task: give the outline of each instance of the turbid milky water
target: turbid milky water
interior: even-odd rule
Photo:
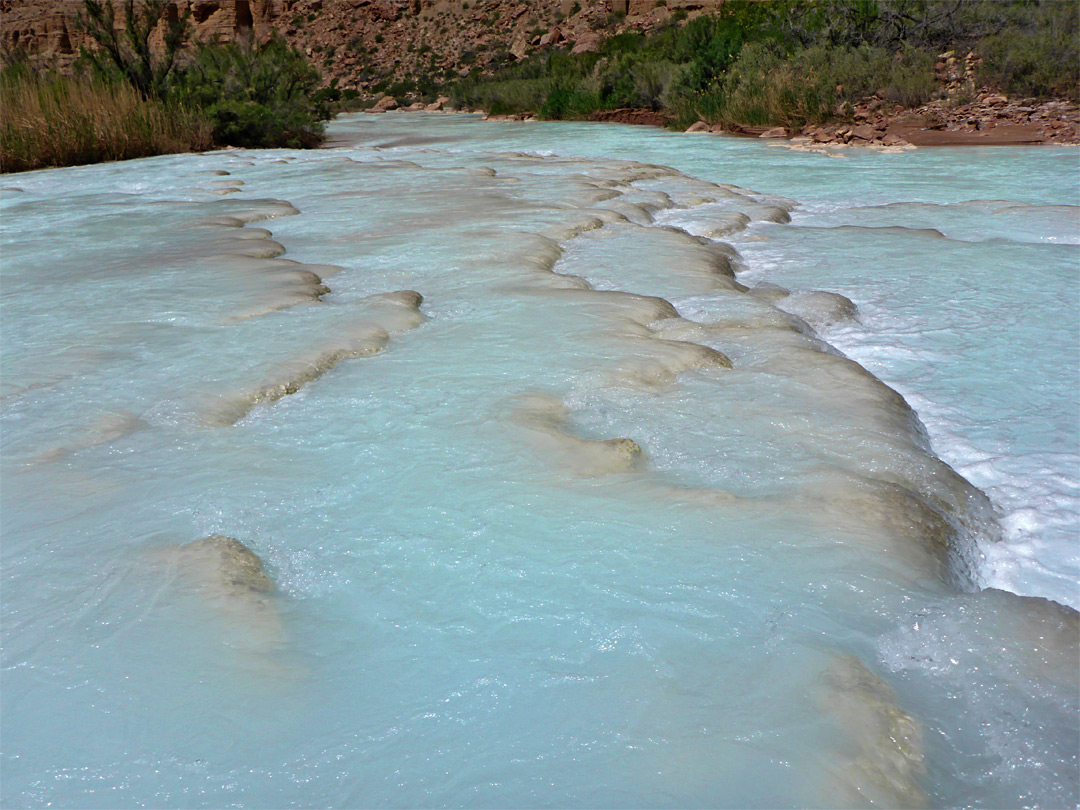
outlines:
[[[959,149],[825,157],[753,142],[598,124],[490,124],[467,116],[391,115],[340,118],[332,149],[188,155],[7,176],[2,200],[2,804],[12,807],[541,807],[1072,806],[1080,800],[1077,682],[1080,224],[1075,149]]]

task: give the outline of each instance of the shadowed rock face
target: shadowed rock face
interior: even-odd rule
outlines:
[[[0,3],[0,40],[8,51],[18,50],[65,68],[69,67],[81,48],[90,44],[90,39],[75,22],[83,9],[82,0],[18,0]],[[167,18],[175,18],[185,12],[189,13],[195,39],[233,41],[252,35],[260,42],[269,39],[278,23],[282,22],[283,4],[278,0],[171,0]],[[162,32],[158,30],[151,39],[153,47],[161,47]],[[123,21],[123,8],[114,0],[117,9],[116,20]]]

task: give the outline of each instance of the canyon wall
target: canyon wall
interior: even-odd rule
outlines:
[[[679,11],[691,16],[719,9],[725,0],[447,0],[172,0],[168,15],[191,14],[193,41],[264,41],[276,33],[305,52],[329,81],[336,78],[342,87],[368,88],[377,81],[426,74],[447,75],[522,57],[537,49],[568,46],[580,51],[595,48],[601,36],[631,30],[649,31]],[[93,45],[76,21],[83,8],[82,0],[0,0],[0,49],[6,61],[19,54],[33,65],[69,71],[82,46]],[[123,0],[115,0],[118,22],[123,20]]]

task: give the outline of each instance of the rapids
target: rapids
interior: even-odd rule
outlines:
[[[2,799],[4,807],[543,807],[1068,806],[1080,801],[1077,584],[1080,373],[1078,189],[1073,149],[946,149],[830,158],[754,142],[607,125],[487,123],[466,115],[343,116],[327,149],[311,152],[232,150],[6,176],[2,205],[2,513]]]

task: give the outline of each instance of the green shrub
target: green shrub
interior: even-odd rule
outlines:
[[[538,111],[540,117],[554,120],[580,118],[585,117],[600,106],[599,99],[593,94],[579,90],[568,88],[557,88],[550,92]]]
[[[980,80],[999,86],[1008,93],[1030,96],[1066,96],[1075,100],[1080,99],[1080,46],[1080,23],[1080,6],[1073,2],[1041,3],[1015,10],[1009,30],[984,37],[978,44],[977,51],[983,60],[979,70]]]
[[[214,140],[220,144],[245,147],[312,147],[322,142],[324,121],[329,117],[329,109],[316,95],[320,81],[319,74],[296,49],[276,38],[259,47],[244,47],[234,44],[201,46],[177,83],[175,94],[179,101],[203,110],[212,123]]]
[[[679,9],[668,23],[647,36],[630,32],[604,39],[597,52],[577,54],[555,51],[534,54],[519,62],[497,58],[482,77],[474,73],[450,86],[450,94],[459,104],[508,112],[534,111],[551,118],[586,117],[597,108],[640,107],[674,112],[677,127],[701,119],[732,124],[799,126],[847,116],[853,104],[873,95],[910,107],[927,102],[937,88],[933,67],[939,50],[977,48],[984,59],[979,78],[999,83],[1006,91],[1028,95],[1078,95],[1080,5],[1072,0],[986,0],[968,3],[950,0],[727,0],[715,13],[678,24],[686,15]]]
[[[107,0],[84,0],[84,14],[79,14],[74,26],[88,35],[96,45],[95,49],[81,48],[77,68],[87,68],[99,79],[106,82],[126,81],[145,98],[165,99],[170,76],[177,64],[177,53],[188,37],[190,10],[172,19],[168,14],[170,6],[165,0],[146,0],[136,9],[135,0],[127,0],[121,4],[124,14],[123,27],[117,25],[115,4]],[[151,46],[151,40],[160,27],[161,31],[160,48]]]
[[[699,94],[694,102],[680,110],[680,124],[691,116],[709,121],[748,126],[779,125],[795,128],[808,124],[819,124],[845,115],[844,107],[879,92],[885,99],[909,105],[921,104],[928,100],[934,88],[933,57],[925,52],[908,48],[893,55],[885,49],[868,46],[856,48],[832,48],[817,46],[786,54],[775,45],[758,43],[745,46],[734,65],[712,91]]]

